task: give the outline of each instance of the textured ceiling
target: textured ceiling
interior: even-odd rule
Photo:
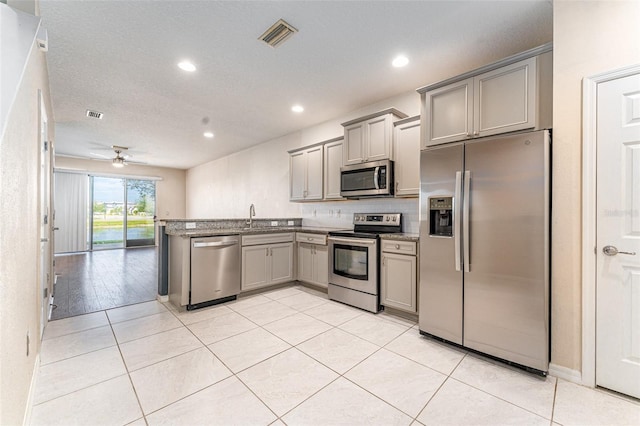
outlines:
[[[96,148],[114,145],[130,146],[134,159],[158,166],[188,168],[342,115],[358,108],[468,70],[470,63],[479,66],[552,40],[552,1],[299,1],[86,1],[40,0],[41,17],[49,35],[48,64],[56,130],[56,153],[89,157],[93,153],[111,154]],[[256,39],[281,17],[300,31],[275,50]],[[412,60],[407,68],[395,69],[389,65],[392,58],[402,51]],[[188,75],[175,65],[185,57],[193,61],[199,70]],[[105,113],[103,121],[86,118],[87,108]],[[294,103],[305,105],[305,113],[295,114],[289,110]],[[211,128],[216,138],[204,139],[203,132]],[[211,121],[203,125],[204,116]]]

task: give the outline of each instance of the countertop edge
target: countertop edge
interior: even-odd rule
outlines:
[[[405,233],[392,233],[390,234],[380,234],[380,238],[383,239],[389,240],[408,241],[418,242],[419,240],[419,235],[417,234]]]
[[[270,233],[303,232],[324,235],[326,235],[331,231],[342,230],[345,228],[301,227],[260,227],[262,228],[242,229],[227,228],[200,230],[176,230],[166,231],[166,234],[170,236],[177,236],[185,238],[195,238],[211,236],[234,235],[252,235]]]

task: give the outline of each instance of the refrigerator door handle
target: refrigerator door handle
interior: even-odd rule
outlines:
[[[461,203],[462,183],[462,171],[456,171],[456,178],[454,198],[453,204],[454,210],[453,214],[454,218],[454,240],[455,262],[455,267],[456,271],[461,271],[461,213],[461,209],[462,201]]]
[[[471,172],[467,169],[464,173],[463,204],[463,253],[464,272],[470,272],[470,204],[470,190]]]

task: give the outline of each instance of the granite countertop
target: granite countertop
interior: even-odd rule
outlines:
[[[380,238],[390,240],[411,241],[418,242],[419,240],[419,234],[409,233],[392,233],[390,234],[380,234]]]
[[[166,233],[168,235],[179,236],[187,238],[227,235],[251,235],[269,233],[302,232],[321,234],[325,235],[332,231],[345,229],[343,228],[311,227],[303,226],[288,226],[284,227],[280,226],[278,227],[267,227],[245,228],[221,228],[211,229],[167,230]]]

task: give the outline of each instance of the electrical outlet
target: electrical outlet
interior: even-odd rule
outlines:
[[[185,228],[188,229],[196,229],[196,223],[194,222],[188,222],[186,223],[185,224]]]
[[[339,219],[341,216],[341,211],[339,208],[336,212],[336,215]]]
[[[289,226],[294,226],[294,221],[290,220],[287,222],[288,227]]]
[[[271,226],[278,226],[278,221],[271,221]]]

